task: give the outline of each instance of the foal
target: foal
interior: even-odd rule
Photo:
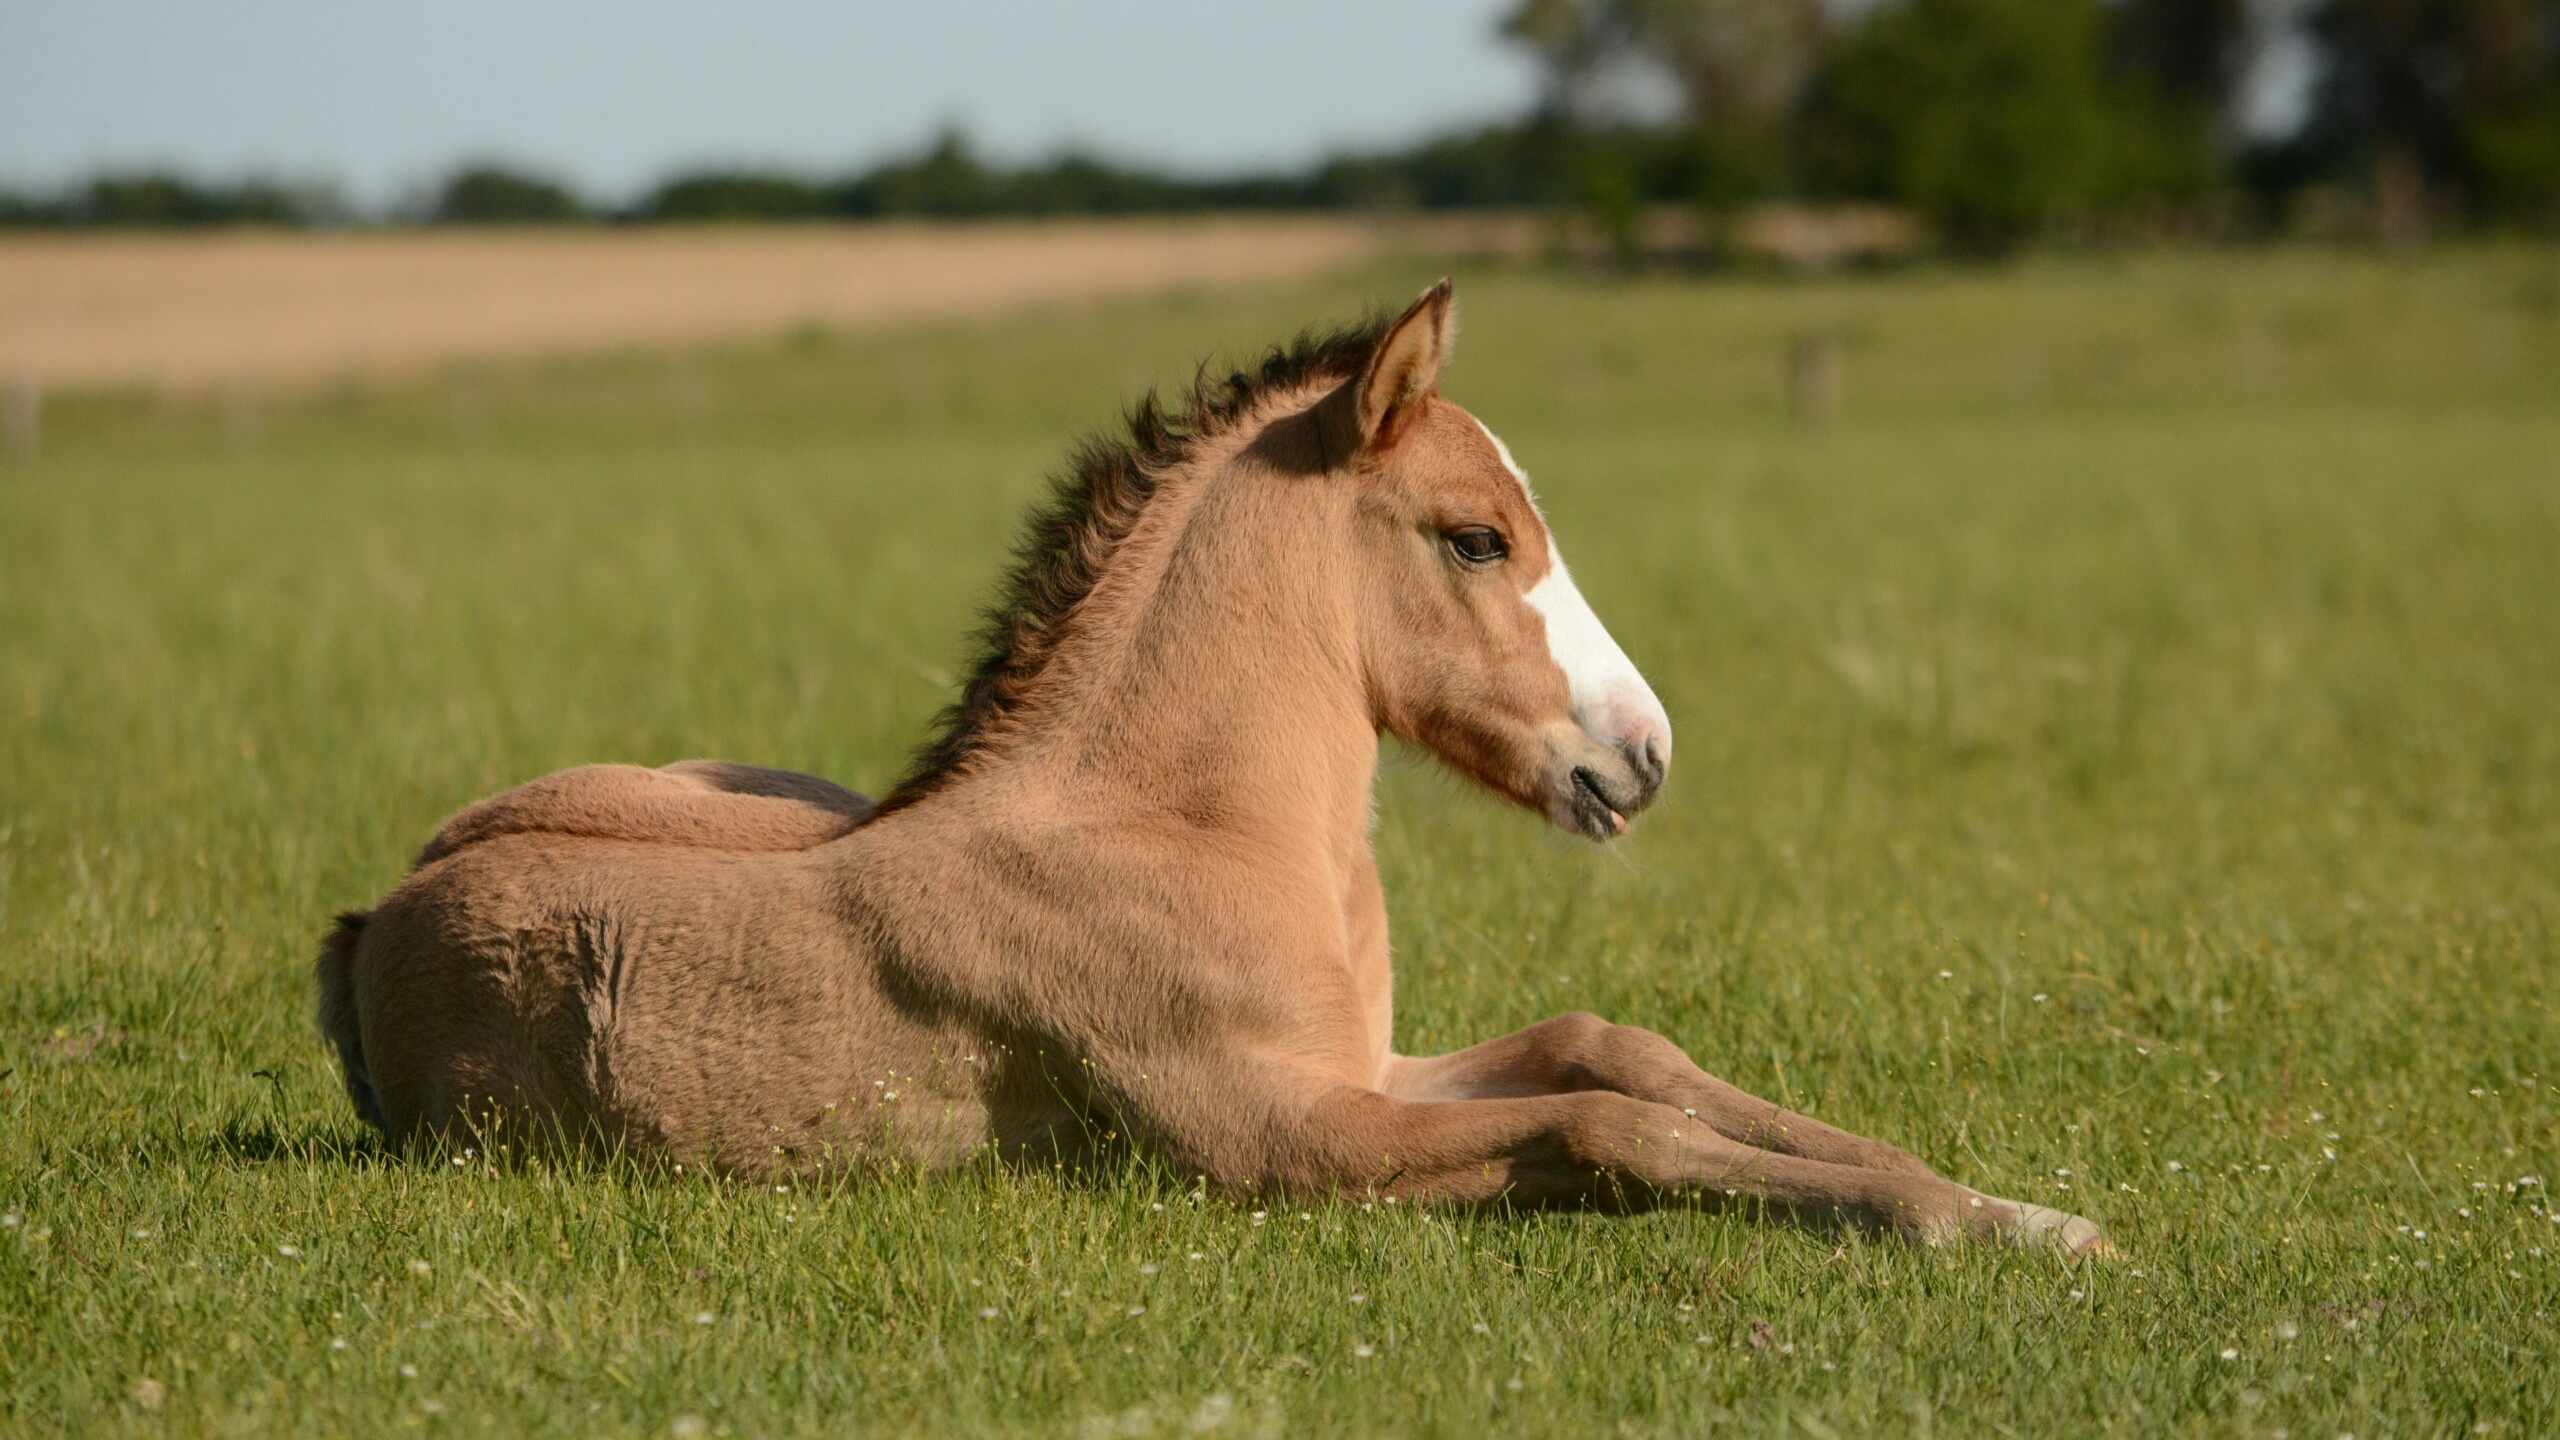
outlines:
[[[1672,757],[1672,730],[1654,694],[1579,595],[1508,450],[1435,386],[1453,333],[1446,281],[1389,324],[1301,342],[1195,396],[1178,418],[1141,406],[1125,441],[1089,446],[1033,528],[984,658],[914,772],[878,805],[820,779],[715,762],[564,771],[466,809],[374,912],[344,916],[318,959],[322,1019],[359,1110],[405,1148],[530,1131],[756,1173],[887,1159],[945,1167],[990,1144],[1006,1155],[1071,1156],[1112,1130],[1223,1190],[1626,1208],[1747,1199],[1791,1217],[1937,1241],[1969,1233],[2088,1252],[2106,1244],[2090,1221],[1968,1190],[1904,1152],[1757,1099],[1705,1073],[1662,1036],[1573,1013],[1450,1055],[1404,1056],[1393,1050],[1388,926],[1369,838],[1379,731],[1393,732],[1565,829],[1606,842],[1657,795]]]

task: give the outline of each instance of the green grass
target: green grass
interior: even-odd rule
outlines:
[[[1418,267],[1334,285],[700,354],[494,370],[241,412],[96,396],[55,405],[41,454],[0,463],[0,1211],[0,1432],[564,1434],[899,1433],[1886,1434],[2535,1435],[2560,1415],[2560,1219],[2536,1175],[2560,1184],[2560,257],[2473,249],[2396,263],[2307,252],[2098,260],[1797,283],[1461,276],[1466,323],[1451,383],[1524,457],[1595,605],[1654,679],[1682,736],[1671,792],[1624,846],[1593,852],[1406,759],[1387,767],[1380,843],[1400,955],[1401,1044],[1444,1049],[1579,1006],[1662,1030],[1733,1081],[1909,1146],[1966,1182],[2091,1213],[2127,1251],[2110,1267],[1973,1248],[1924,1253],[1693,1215],[1466,1217],[1342,1206],[1251,1217],[1133,1165],[1097,1183],[981,1172],[819,1193],[606,1173],[407,1166],[381,1157],[346,1107],[311,1025],[306,961],[327,913],[377,895],[444,814],[489,790],[567,763],[722,755],[883,785],[940,699],[1020,507],[1069,438],[1147,384],[1419,286]],[[1811,327],[1843,338],[1848,405],[1828,430],[1792,427],[1779,390],[1787,336]]]

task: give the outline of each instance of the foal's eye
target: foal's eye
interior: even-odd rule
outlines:
[[[1499,532],[1489,527],[1475,526],[1449,532],[1446,539],[1453,552],[1469,564],[1486,565],[1505,559],[1508,553],[1507,543]]]

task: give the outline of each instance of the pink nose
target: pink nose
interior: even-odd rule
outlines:
[[[1643,789],[1644,798],[1649,801],[1665,780],[1671,755],[1672,739],[1667,721],[1653,715],[1645,715],[1617,728],[1616,742],[1624,752]]]

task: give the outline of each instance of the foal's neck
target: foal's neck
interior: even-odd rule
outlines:
[[[1193,827],[1245,845],[1307,855],[1313,846],[1333,869],[1364,865],[1378,739],[1360,670],[1340,537],[1342,490],[1317,476],[1286,474],[1235,441],[1209,445],[1177,474],[1167,475],[1101,581],[1084,601],[1042,673],[1015,735],[988,769],[1042,782],[1077,804]]]

